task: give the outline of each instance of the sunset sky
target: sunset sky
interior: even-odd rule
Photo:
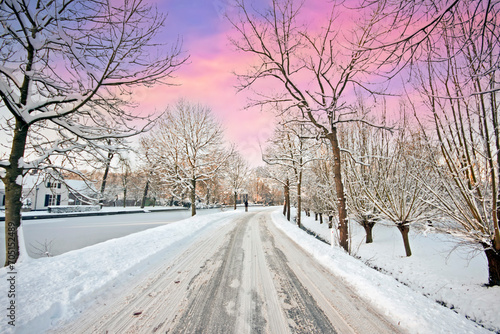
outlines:
[[[189,62],[176,72],[174,82],[180,85],[175,87],[158,86],[154,88],[137,90],[135,97],[143,110],[162,111],[167,105],[175,103],[181,97],[196,102],[209,105],[225,127],[228,140],[236,144],[239,150],[253,165],[262,164],[259,143],[264,144],[274,130],[275,118],[271,112],[263,112],[258,108],[244,109],[252,92],[236,92],[236,78],[233,72],[244,72],[253,59],[248,55],[236,52],[227,37],[233,32],[230,25],[223,16],[224,11],[229,10],[229,0],[149,0],[158,7],[159,11],[168,15],[162,37],[166,43],[174,41],[179,37],[183,42],[183,49],[190,57]],[[302,10],[308,19],[318,17],[311,22],[319,27],[322,23],[322,18],[326,19],[325,9],[331,5],[325,0],[308,0]],[[251,5],[265,7],[266,0],[252,1]]]
[[[175,41],[178,37],[182,39],[184,52],[190,56],[188,63],[175,73],[176,79],[173,81],[181,86],[159,86],[152,88],[144,88],[137,91],[135,98],[142,110],[153,111],[163,111],[168,104],[173,104],[180,98],[184,98],[210,106],[215,114],[223,124],[226,130],[227,139],[237,145],[240,152],[254,165],[260,162],[259,140],[263,144],[273,131],[274,116],[270,113],[262,112],[258,109],[243,110],[249,93],[237,93],[235,88],[236,78],[233,72],[237,70],[244,70],[250,60],[249,56],[235,52],[228,40],[228,34],[232,31],[229,23],[224,19],[223,14],[227,7],[226,0],[157,0],[156,4],[161,12],[168,14],[166,25],[162,34],[166,42]]]
[[[180,86],[159,86],[152,88],[143,88],[136,91],[135,99],[143,111],[163,111],[168,105],[172,105],[180,98],[210,106],[225,128],[227,139],[236,145],[245,158],[254,166],[262,163],[259,143],[264,144],[271,135],[276,121],[274,115],[268,111],[262,111],[258,108],[244,109],[252,92],[248,91],[237,93],[235,86],[237,82],[234,71],[241,73],[246,71],[253,61],[249,54],[239,53],[229,41],[228,36],[235,33],[223,13],[227,10],[232,13],[229,3],[233,0],[149,0],[151,4],[155,4],[160,12],[167,14],[166,24],[160,36],[163,42],[171,43],[181,38],[185,54],[190,56],[189,61],[176,72],[174,82]],[[329,0],[306,0],[301,11],[301,17],[307,20],[309,30],[319,29],[325,25],[331,6]],[[343,31],[347,31],[356,19],[342,14],[336,22]],[[267,0],[253,0],[246,3],[263,10],[268,2]],[[348,15],[353,15],[356,11],[350,10]]]

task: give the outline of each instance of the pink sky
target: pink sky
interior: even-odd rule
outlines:
[[[183,49],[190,57],[189,62],[183,66],[174,74],[177,78],[173,81],[180,86],[159,86],[137,90],[134,98],[140,105],[141,111],[163,111],[168,105],[172,105],[180,98],[210,106],[216,116],[225,127],[227,140],[237,145],[238,149],[249,162],[254,166],[261,164],[261,156],[259,142],[264,143],[272,133],[274,126],[274,116],[270,113],[262,112],[258,109],[243,109],[247,103],[248,92],[238,93],[235,87],[237,77],[232,73],[236,70],[243,71],[249,62],[249,56],[235,52],[229,42],[227,37],[231,27],[224,19],[221,12],[225,7],[225,0],[206,1],[202,0],[189,1],[181,0],[172,0],[162,1],[158,0],[157,4],[160,11],[168,13],[165,29],[166,42],[175,41],[178,35],[183,41]]]
[[[181,86],[159,86],[152,88],[144,88],[136,91],[135,99],[140,105],[140,109],[145,112],[162,111],[169,105],[173,104],[180,98],[210,106],[225,127],[227,139],[236,145],[245,158],[254,166],[262,164],[259,142],[264,144],[273,131],[275,122],[274,115],[270,112],[261,112],[259,108],[244,110],[250,92],[237,93],[235,88],[236,78],[233,71],[244,72],[252,60],[249,55],[237,53],[228,41],[228,36],[231,32],[231,28],[222,15],[222,11],[226,9],[228,0],[149,0],[156,3],[160,11],[168,14],[166,25],[161,36],[168,42],[175,41],[179,36],[183,41],[183,50],[190,55],[189,63],[185,65],[175,73],[176,79],[173,81]],[[326,0],[308,0],[304,9],[307,19],[313,18],[310,28],[319,28],[328,16],[331,4]],[[247,1],[256,7],[259,2],[268,2],[265,0]],[[353,19],[345,18],[350,23]]]

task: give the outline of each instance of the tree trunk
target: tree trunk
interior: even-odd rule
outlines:
[[[103,199],[104,193],[106,186],[108,176],[110,167],[110,163],[114,155],[114,153],[110,152],[108,152],[108,154],[106,162],[106,166],[104,172],[102,181],[101,186],[100,192],[101,196],[100,203],[103,203]]]
[[[337,134],[337,128],[333,127],[331,132],[327,136],[332,146],[334,161],[333,169],[337,199],[339,223],[338,230],[339,228],[339,243],[342,248],[347,252],[349,252],[349,235],[347,219],[346,200],[345,201],[344,187],[342,179],[341,166],[341,153],[338,141]]]
[[[126,186],[123,191],[123,206],[125,209],[126,205],[127,191],[127,190]]]
[[[369,221],[364,221],[362,224],[363,228],[364,227],[366,234],[366,242],[367,244],[373,242],[373,238],[372,231],[375,224],[375,222]]]
[[[145,206],[145,204],[148,192],[149,186],[149,179],[148,179],[145,186],[142,199],[141,204],[141,208],[144,208]]]
[[[297,185],[297,218],[296,222],[298,227],[301,227],[301,213],[302,208],[301,193],[301,187],[302,171],[300,171],[299,174],[299,179]]]
[[[16,122],[9,161],[10,165],[5,169],[6,173],[2,180],[5,186],[5,245],[6,249],[5,266],[16,263],[19,257],[19,242],[18,229],[21,225],[22,193],[22,186],[23,166],[19,166],[20,159],[24,156],[26,141],[28,133],[28,125],[18,119]]]
[[[322,213],[319,213],[320,224],[323,224],[323,218]]]
[[[401,233],[403,239],[406,255],[408,257],[410,257],[412,254],[409,241],[409,237],[408,236],[410,228],[409,225],[404,222],[396,225]]]
[[[289,182],[287,178],[286,184],[284,186],[284,197],[285,197],[283,209],[283,215],[285,216],[287,215],[287,211],[289,198]]]
[[[331,229],[333,228],[333,216],[329,216],[328,224],[328,228]]]
[[[12,182],[9,180],[4,181],[5,187],[5,231],[6,255],[5,266],[16,263],[19,257],[19,244],[18,229],[21,223],[21,214],[22,204],[21,200],[22,192],[22,186],[16,184],[16,181]],[[9,178],[8,174],[5,179]]]
[[[290,194],[288,191],[286,203],[287,203],[287,220],[290,221],[291,219],[291,207],[290,198]]]
[[[237,208],[237,193],[235,190],[234,195],[234,210],[238,209]]]
[[[196,179],[192,179],[191,181],[192,185],[191,194],[190,193],[191,207],[191,212],[192,216],[195,216],[196,214],[196,202],[195,204],[196,198]]]
[[[289,222],[291,218],[290,207],[290,184],[289,179],[287,179],[285,189],[285,196],[287,215],[287,219]]]
[[[315,212],[314,215],[315,213],[315,221],[318,221],[318,213]]]
[[[489,281],[488,286],[500,286],[500,253],[494,250],[491,245],[483,244],[483,246],[487,259],[488,263]]]

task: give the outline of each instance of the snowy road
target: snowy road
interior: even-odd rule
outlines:
[[[269,211],[236,215],[233,222],[224,225],[198,242],[190,246],[178,256],[149,272],[148,276],[121,296],[101,303],[90,308],[68,326],[58,329],[59,333],[251,333],[392,333],[400,331],[362,300],[338,278],[319,264],[273,224]]]

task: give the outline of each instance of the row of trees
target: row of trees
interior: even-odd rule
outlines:
[[[383,217],[395,223],[404,238],[407,256],[411,254],[408,238],[410,223],[428,218],[429,212],[437,212],[449,221],[438,226],[482,248],[488,257],[490,285],[500,285],[500,191],[500,157],[499,106],[496,98],[499,88],[496,72],[500,65],[498,30],[500,4],[496,1],[439,1],[427,0],[406,2],[361,0],[357,2],[332,1],[328,17],[323,25],[319,26],[305,17],[304,3],[292,0],[273,0],[268,7],[259,9],[243,0],[236,0],[237,15],[227,16],[236,31],[232,41],[236,49],[255,56],[253,65],[239,76],[241,90],[252,88],[258,92],[252,104],[268,107],[286,117],[282,128],[295,143],[291,146],[275,145],[266,154],[266,160],[272,165],[283,165],[287,172],[278,177],[270,170],[271,176],[283,184],[287,194],[291,185],[296,191],[298,208],[311,199],[310,207],[330,216],[335,212],[340,246],[349,251],[348,214],[356,216],[369,232],[377,217]],[[381,101],[385,96],[398,93],[395,84],[403,97],[401,105],[388,112]],[[308,143],[303,140],[315,137],[323,156],[307,155]],[[305,168],[312,174],[307,197],[303,182]],[[283,134],[277,133],[274,137],[279,141]],[[388,125],[388,118],[398,121]],[[296,219],[300,225],[300,210]]]
[[[250,201],[269,204],[277,200],[280,194],[261,181],[256,171],[250,169],[248,163],[233,147],[226,144],[222,126],[217,120],[209,107],[189,102],[181,99],[178,103],[168,108],[150,131],[142,136],[137,150],[138,164],[133,173],[128,161],[121,152],[115,153],[116,159],[111,168],[99,168],[93,178],[100,181],[101,198],[109,204],[116,203],[118,198],[124,206],[128,197],[144,206],[153,199],[153,204],[158,200],[161,204],[174,205],[190,205],[192,215],[196,214],[197,204],[232,204],[235,210],[239,198],[243,195]],[[110,160],[107,167],[111,166]]]
[[[171,187],[168,180],[159,168],[152,174],[150,166],[143,162],[132,168],[127,158],[115,158],[112,162],[107,179],[104,193],[99,193],[95,200],[100,200],[104,206],[153,206],[157,205],[178,206],[191,206],[191,190],[190,186],[182,187]],[[281,203],[281,190],[271,184],[255,170],[249,168],[247,163],[236,152],[219,171],[213,179],[197,182],[195,194],[195,204],[205,206],[230,205],[236,209],[235,205],[243,202],[243,195],[247,195],[250,202],[264,204]],[[96,170],[91,177],[97,185],[102,185],[103,170]],[[233,159],[240,160],[241,166],[233,165]],[[246,169],[245,173],[238,172],[242,168]],[[236,187],[234,182],[238,182]],[[231,176],[235,177],[232,181]]]
[[[414,133],[403,118],[398,127],[390,132],[384,129],[377,129],[361,123],[353,123],[343,127],[339,137],[342,150],[344,184],[349,216],[365,228],[367,244],[373,241],[372,228],[378,220],[383,219],[393,222],[402,233],[407,257],[411,255],[408,234],[411,224],[422,222],[436,218],[437,212],[432,208],[436,204],[425,183],[437,179],[429,161],[431,154],[419,131]],[[291,122],[277,129],[264,154],[264,159],[268,165],[265,169],[267,177],[284,185],[296,197],[293,201],[297,208],[296,223],[300,227],[302,210],[314,212],[322,221],[323,216],[327,216],[331,229],[333,216],[337,215],[337,196],[334,185],[333,157],[329,148],[329,142],[311,137],[306,125]],[[284,210],[290,220],[288,204]],[[434,159],[439,150],[433,149]]]

